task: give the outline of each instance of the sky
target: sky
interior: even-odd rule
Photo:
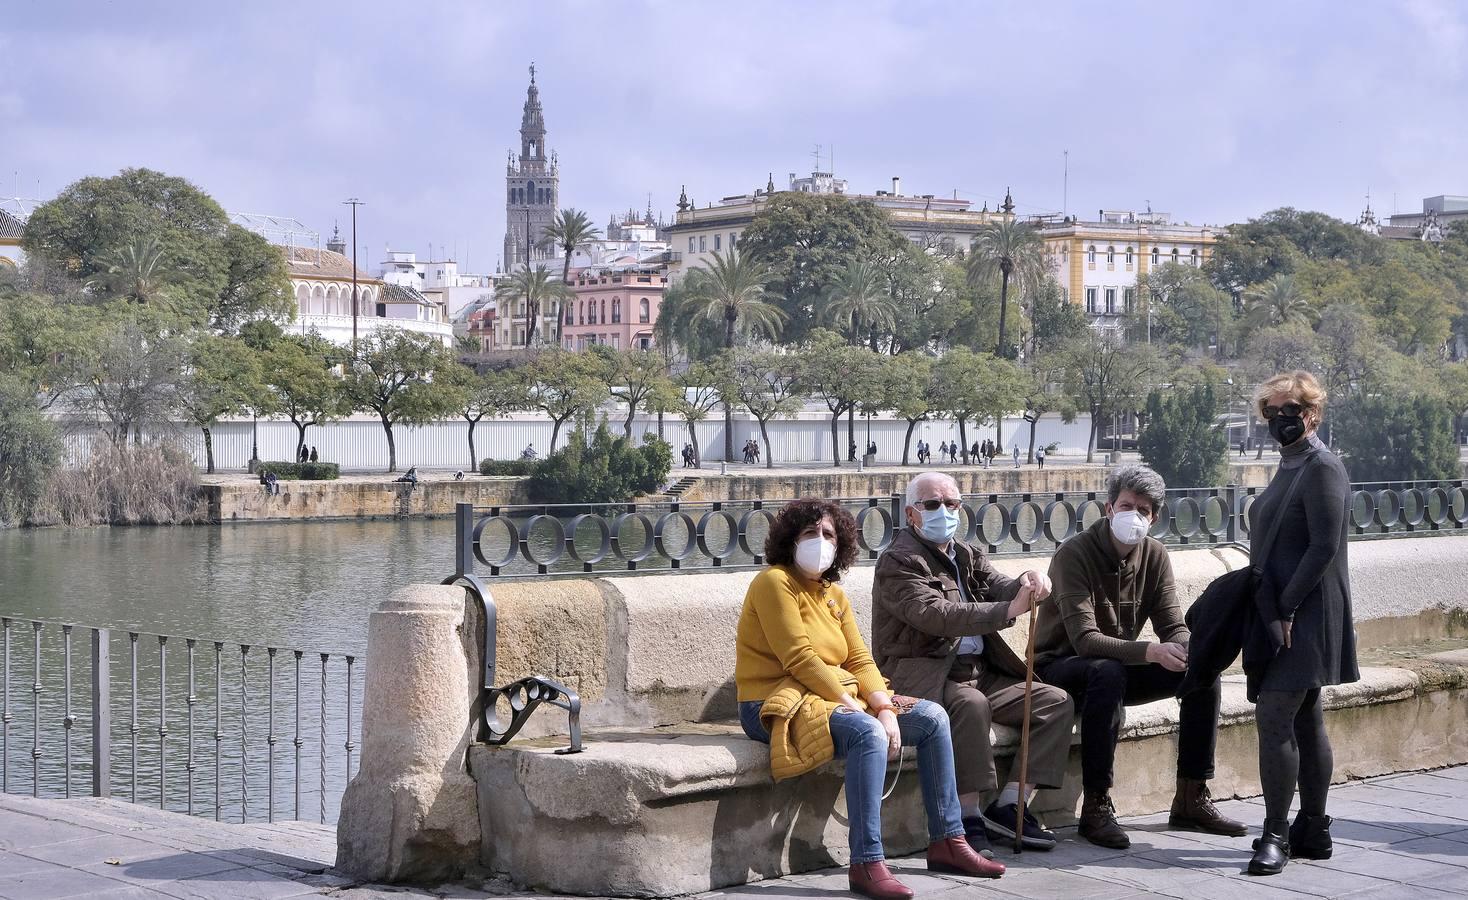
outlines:
[[[465,271],[491,271],[500,261],[504,223],[504,162],[518,134],[530,63],[536,66],[550,147],[561,161],[561,205],[585,209],[600,228],[613,213],[648,206],[671,218],[682,186],[699,206],[813,169],[815,148],[856,193],[873,193],[900,175],[904,193],[956,196],[993,207],[1009,188],[1021,213],[1153,208],[1195,225],[1236,223],[1281,206],[1315,209],[1354,221],[1369,196],[1377,213],[1420,211],[1422,197],[1468,192],[1468,4],[1450,0],[1229,2],[831,2],[403,2],[340,0],[336,3],[2,0],[0,9],[0,196],[49,198],[76,179],[141,166],[188,178],[232,211],[296,217],[325,236],[351,216],[342,199],[361,198],[357,236],[362,268],[373,272],[386,247],[457,258]]]

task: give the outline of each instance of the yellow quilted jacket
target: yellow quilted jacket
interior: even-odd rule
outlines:
[[[776,782],[810,772],[834,758],[834,746],[828,719],[838,704],[827,701],[807,690],[795,678],[786,678],[764,702],[760,712],[762,723],[770,735],[771,774]],[[841,679],[844,686],[853,697],[858,697],[856,676],[849,674]]]

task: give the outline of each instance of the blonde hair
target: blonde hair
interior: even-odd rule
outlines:
[[[1276,394],[1284,394],[1297,400],[1305,411],[1312,412],[1318,417],[1322,417],[1328,395],[1314,375],[1302,369],[1278,374],[1259,385],[1255,393],[1254,398],[1261,414],[1270,397]]]

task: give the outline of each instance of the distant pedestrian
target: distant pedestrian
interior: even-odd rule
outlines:
[[[309,458],[309,453],[305,445],[302,445],[299,449],[297,456],[298,457],[297,461],[301,463],[307,462]]]
[[[857,445],[855,441],[850,441],[849,446],[849,461],[855,461],[857,456]]]
[[[464,481],[464,473],[461,469],[455,472],[454,479],[456,481]]]
[[[979,442],[975,440],[970,449],[970,462],[973,464],[978,464],[979,462],[980,451],[981,447]]]
[[[309,454],[309,462],[314,463],[319,461],[317,450],[317,448],[312,444]]]
[[[752,440],[753,461],[757,464],[759,463],[761,456],[761,447],[758,440]]]
[[[1246,455],[1247,443],[1246,439],[1240,439],[1238,447],[1239,447],[1238,452],[1239,457],[1242,458]]]
[[[1012,455],[1015,469],[1020,467],[1020,450],[1017,441],[1013,446],[1013,451]]]
[[[1036,451],[1036,456],[1037,466],[1039,469],[1043,469],[1045,464],[1046,454],[1043,447]]]

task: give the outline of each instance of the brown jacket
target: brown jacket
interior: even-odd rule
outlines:
[[[1176,594],[1168,552],[1163,544],[1149,536],[1124,560],[1117,554],[1107,518],[1101,518],[1086,530],[1073,536],[1060,546],[1051,560],[1052,601],[1039,606],[1036,637],[1036,662],[1040,667],[1058,658],[1069,656],[1114,658],[1128,665],[1144,665],[1147,642],[1136,640],[1144,624],[1150,621],[1159,641],[1187,644],[1190,638]]]
[[[983,551],[959,541],[954,542],[958,570],[962,575],[968,602],[964,602],[947,555],[909,529],[903,529],[877,562],[873,592],[873,656],[896,692],[940,703],[960,638],[967,636],[991,635],[1014,624],[1007,609],[1021,587],[1020,583],[992,569]],[[984,658],[992,668],[1023,679],[1024,664],[1001,638],[997,637],[984,640]]]

